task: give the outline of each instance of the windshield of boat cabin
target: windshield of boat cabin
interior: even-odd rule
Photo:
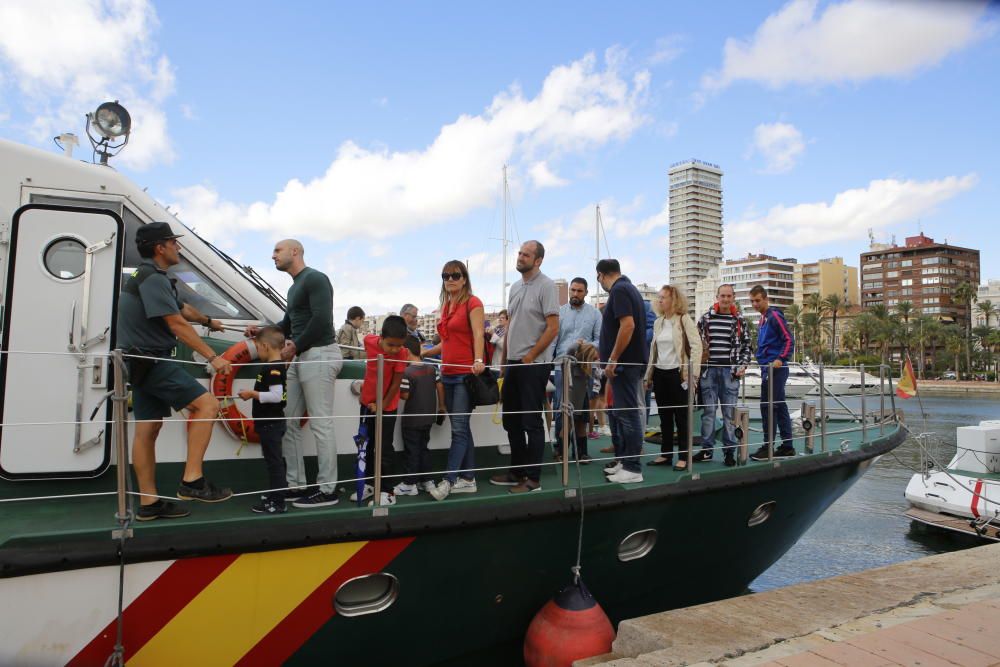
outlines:
[[[188,261],[184,253],[184,237],[179,240],[181,248],[181,262],[168,270],[168,275],[176,280],[176,285],[181,301],[189,304],[208,316],[219,319],[257,320],[259,318],[248,311],[225,290]],[[64,205],[111,210],[120,215],[125,223],[125,244],[122,271],[122,286],[141,260],[134,242],[135,232],[142,223],[138,216],[126,206],[114,201],[92,200],[34,194],[31,198],[31,203]]]

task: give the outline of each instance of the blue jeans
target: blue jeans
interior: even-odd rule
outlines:
[[[642,454],[643,432],[643,411],[638,409],[643,405],[640,399],[640,383],[644,370],[639,366],[629,366],[617,366],[615,378],[611,378],[614,407],[608,413],[609,419],[613,418],[616,423],[613,429],[617,431],[619,444],[616,448],[616,456],[631,458],[622,458],[623,469],[632,472],[641,472],[641,463],[638,457]]]
[[[555,389],[552,402],[552,410],[555,429],[555,440],[557,451],[560,445],[562,433],[562,421],[560,413],[562,398],[563,373],[561,365],[557,365],[554,370],[553,382]]]
[[[774,425],[769,423],[768,387],[773,372],[773,383],[774,416],[782,439],[782,446],[793,447],[793,441],[792,425],[785,394],[785,385],[789,375],[789,370],[786,366],[776,369],[765,367],[761,367],[762,377],[760,408],[764,433],[764,445],[774,440]]]
[[[445,393],[445,402],[451,429],[451,442],[447,459],[447,472],[445,479],[454,485],[459,475],[458,470],[470,470],[475,467],[474,454],[474,442],[470,425],[471,399],[468,389],[464,382],[465,375],[441,375]],[[474,472],[462,472],[461,478],[474,481]]]
[[[733,377],[733,368],[728,366],[706,368],[703,372],[700,381],[702,409],[701,428],[702,451],[712,452],[715,445],[715,418],[717,405],[721,404],[723,419],[723,452],[726,457],[733,457],[738,443],[735,434],[734,427],[735,405],[738,399],[739,381]]]

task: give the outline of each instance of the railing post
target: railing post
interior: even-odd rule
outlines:
[[[562,399],[560,408],[562,423],[562,483],[565,488],[569,485],[570,431],[573,425],[569,415],[573,405],[570,399],[571,371],[571,360],[568,356],[562,360]],[[576,441],[576,458],[580,458],[580,443]],[[573,435],[575,440],[575,431]]]
[[[880,363],[879,368],[879,382],[880,404],[880,409],[879,430],[880,436],[884,434],[885,410],[885,365]]]
[[[768,424],[765,435],[768,448],[768,461],[773,461],[774,437],[777,431],[774,421],[774,399],[773,395],[774,389],[774,369],[773,362],[767,364],[768,378],[768,389],[767,393],[768,407]]]
[[[694,411],[696,379],[693,374],[693,361],[689,358],[687,364],[688,389],[687,390],[687,423],[688,427],[686,436],[687,440],[687,471],[693,474],[693,445],[694,441],[693,437],[694,429],[693,419]]]
[[[820,422],[821,451],[825,453],[827,449],[826,437],[827,433],[826,392],[825,385],[825,371],[822,359],[819,364],[820,412],[819,418]]]
[[[375,422],[374,483],[374,506],[381,507],[382,469],[383,426],[384,396],[384,355],[380,353],[377,357],[376,408]]]
[[[861,392],[861,421],[862,443],[867,439],[867,424],[866,401],[866,380],[865,365],[861,363],[860,368]]]
[[[893,385],[892,377],[891,360],[890,363],[887,367],[887,378],[889,394],[894,421],[898,421],[898,416],[895,399],[895,391]]]
[[[127,493],[129,460],[127,442],[127,426],[126,422],[127,404],[127,395],[124,378],[124,360],[122,350],[116,349],[112,352],[114,392],[112,396],[114,438],[117,463],[117,519],[121,525],[122,530],[126,530],[126,524],[131,521],[132,516],[130,499]]]

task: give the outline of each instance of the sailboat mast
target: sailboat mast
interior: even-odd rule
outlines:
[[[508,195],[507,164],[503,165],[503,183],[502,242],[502,275],[501,298],[501,305],[502,309],[507,309],[507,246],[508,242],[507,237],[507,230],[508,226],[507,219]]]
[[[596,205],[595,228],[595,264],[600,261],[600,249],[601,227],[601,221],[600,204]],[[599,306],[601,302],[601,286],[599,281],[596,286],[596,302]]]

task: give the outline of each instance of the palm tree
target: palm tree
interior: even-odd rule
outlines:
[[[966,339],[966,360],[967,372],[971,373],[971,333],[972,315],[971,304],[978,300],[977,286],[972,285],[969,281],[963,282],[954,289],[952,295],[953,301],[957,301],[965,307]]]
[[[905,300],[899,302],[895,307],[896,313],[902,320],[903,324],[902,326],[903,330],[901,334],[901,342],[904,356],[908,354],[909,326],[909,320],[914,311],[914,307],[911,301]]]
[[[823,298],[817,291],[804,296],[804,308],[815,313],[820,313],[822,310],[822,306]]]
[[[935,344],[941,336],[941,326],[939,321],[934,317],[927,315],[920,315],[915,322],[914,328],[915,339],[919,347],[918,374],[922,380],[924,376],[926,353],[926,348],[929,346],[931,350],[931,364],[933,368],[935,355]]]
[[[1000,350],[1000,329],[993,329],[990,334],[987,341],[993,351]],[[1000,382],[1000,361],[998,361],[994,369],[995,377],[995,382]]]
[[[837,320],[838,316],[846,313],[849,303],[838,294],[830,294],[821,301],[822,312],[829,314],[832,319],[831,352],[835,357],[836,354],[836,342]]]
[[[799,321],[802,314],[802,309],[798,304],[793,304],[785,307],[784,314],[787,322],[791,325],[793,338],[797,341],[799,340]],[[793,362],[794,360],[794,356],[800,352],[796,349],[793,353]]]
[[[986,364],[988,370],[992,365],[992,349],[989,342],[993,330],[989,327],[984,325],[973,327],[972,334],[977,340],[981,349],[984,353]]]
[[[981,302],[978,302],[977,309],[984,318],[986,327],[990,327],[990,320],[994,315],[998,315],[998,308],[989,300],[985,300]]]
[[[960,357],[964,344],[962,337],[952,329],[944,338],[944,346],[946,351],[954,357],[954,365],[957,378],[959,375],[960,361]]]
[[[850,328],[856,335],[862,350],[868,352],[874,340],[875,333],[880,325],[879,320],[869,312],[865,312],[858,315],[851,323]]]
[[[843,334],[841,340],[844,347],[848,352],[849,356],[849,365],[854,366],[854,353],[858,348],[860,341],[858,332],[852,328],[848,328]]]

